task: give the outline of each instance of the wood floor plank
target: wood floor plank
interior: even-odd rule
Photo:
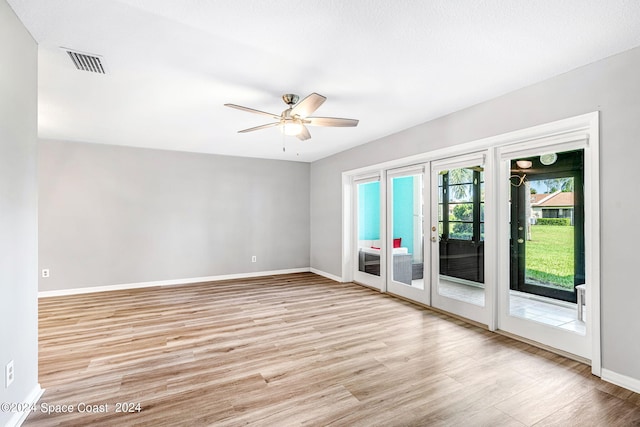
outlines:
[[[486,426],[569,425],[578,419],[581,425],[597,425],[589,421],[615,426],[640,424],[640,396],[591,376],[590,367],[355,284],[343,284],[309,273],[296,274],[45,298],[39,302],[39,380],[45,391],[37,411],[29,415],[24,426],[139,426],[226,426],[249,425],[263,426],[332,425],[336,426],[455,425]],[[46,414],[40,411],[42,405],[74,405],[74,412]],[[140,402],[141,412],[115,413],[116,403]],[[80,413],[81,404],[108,405],[107,413]]]

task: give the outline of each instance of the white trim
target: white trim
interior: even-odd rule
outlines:
[[[599,112],[595,111],[578,116],[563,119],[493,136],[477,140],[462,143],[411,156],[376,164],[343,172],[343,175],[351,176],[370,173],[376,170],[385,170],[419,164],[454,156],[467,154],[493,147],[505,146],[548,137],[562,137],[573,134],[580,130],[584,131],[598,125]],[[591,143],[598,135],[589,134]]]
[[[341,258],[342,270],[341,272],[342,276],[341,281],[349,282],[353,280],[353,270],[355,261],[351,252],[354,251],[352,233],[354,233],[353,214],[355,207],[354,201],[356,196],[354,188],[356,185],[353,181],[352,177],[342,173],[342,216],[341,220],[342,236],[342,260]]]
[[[632,391],[636,393],[640,393],[640,379],[638,379],[621,374],[615,372],[604,368],[601,368],[601,379],[614,384]]]
[[[62,296],[109,291],[164,286],[172,286],[206,282],[249,278],[265,276],[289,274],[307,272],[312,270],[308,267],[278,270],[253,272],[212,276],[180,279],[122,284],[99,286],[92,286],[77,288],[47,291],[42,291],[37,294],[39,298]]]
[[[589,145],[589,135],[583,128],[578,131],[559,134],[554,134],[517,143],[508,143],[501,147],[501,154],[505,157],[512,157],[511,154],[515,152],[521,157],[528,157],[554,153],[560,150],[554,146],[560,146],[563,151],[570,151],[572,148],[579,149]]]
[[[590,214],[585,216],[585,259],[588,263],[585,267],[585,276],[592,286],[588,286],[586,290],[587,306],[591,313],[587,318],[588,326],[591,330],[592,347],[591,358],[592,373],[597,376],[601,376],[602,365],[601,328],[601,271],[600,236],[601,230],[600,223],[600,169],[599,112],[593,112],[591,117],[589,139],[584,154],[585,173],[583,185],[591,190],[589,196],[584,198],[584,210]]]
[[[324,277],[337,282],[343,283],[347,282],[342,279],[342,278],[332,274],[314,268],[310,268],[309,270],[310,272]]]
[[[425,164],[415,164],[406,166],[387,170],[387,178],[391,178],[407,176],[421,174],[425,172]]]
[[[371,173],[363,175],[360,175],[353,177],[353,182],[356,184],[363,184],[363,183],[379,181],[381,175],[380,171],[376,171]]]
[[[28,405],[32,407],[36,406],[40,398],[44,394],[45,389],[41,388],[39,382],[29,394],[23,403]],[[6,425],[8,427],[16,427],[21,426],[26,419],[33,411],[25,411],[23,412],[15,412],[8,421]]]
[[[462,168],[471,164],[482,166],[484,167],[487,159],[487,150],[475,152],[464,155],[452,156],[432,161],[431,166],[432,171],[435,169],[443,170],[450,169]]]

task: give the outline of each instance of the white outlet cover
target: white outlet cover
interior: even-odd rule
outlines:
[[[5,377],[6,387],[9,387],[14,380],[15,376],[14,371],[14,361],[12,360],[6,365],[5,370]]]

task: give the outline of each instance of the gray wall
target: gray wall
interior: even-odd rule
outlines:
[[[640,210],[640,199],[633,191],[640,151],[640,47],[486,102],[316,162],[311,165],[311,267],[341,277],[341,172],[359,167],[475,140],[594,111],[601,110],[601,242],[602,264],[601,272],[602,292],[602,368],[640,380],[640,321],[637,314],[640,297],[640,287],[637,283],[638,243],[640,239],[640,228],[637,217]]]
[[[0,332],[0,402],[25,402],[30,393],[37,389],[37,217],[36,145],[37,121],[37,45],[4,0],[0,4]],[[9,388],[5,389],[4,376],[4,367],[11,359],[15,362],[15,381]],[[8,424],[12,414],[0,411],[0,425]]]
[[[309,164],[305,163],[221,156],[60,141],[39,141],[39,244],[40,268],[50,268],[50,278],[39,278],[41,291],[154,281],[176,280],[211,276],[309,267]],[[251,263],[251,255],[257,255],[257,263]]]

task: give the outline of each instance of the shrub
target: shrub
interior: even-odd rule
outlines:
[[[449,234],[449,239],[462,240],[472,240],[473,236],[472,232],[457,232],[453,232]]]
[[[570,219],[568,218],[538,218],[536,221],[536,225],[541,225],[562,226],[570,226]]]

